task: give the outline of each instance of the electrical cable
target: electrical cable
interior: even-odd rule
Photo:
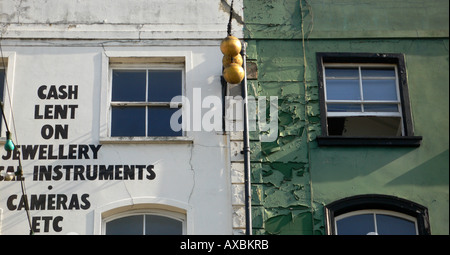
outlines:
[[[230,10],[230,14],[229,21],[227,27],[227,32],[228,36],[231,36],[232,22],[233,12],[234,14],[233,8],[233,4],[234,0],[231,1]]]
[[[16,177],[20,180],[21,186],[21,191],[23,196],[25,200],[25,209],[28,222],[30,230],[29,234],[32,235],[34,234],[32,226],[30,214],[29,210],[29,206],[27,197],[25,184],[23,176],[23,169],[20,157],[20,149],[16,148],[18,155],[19,153],[18,162],[19,164],[18,169],[15,173]],[[8,80],[6,69],[6,65],[4,59],[3,49],[1,43],[3,39],[3,35],[4,34],[0,33],[0,55],[2,66],[5,71],[5,79],[4,81],[8,96],[8,100],[10,107],[12,122],[15,135],[16,144],[19,144],[18,141],[16,128],[12,105]],[[0,107],[7,132],[10,133],[9,126],[6,119],[3,107],[4,105],[2,100]]]

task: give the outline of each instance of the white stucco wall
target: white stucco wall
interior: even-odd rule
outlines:
[[[228,17],[226,1],[191,1],[175,0],[147,1],[141,0],[125,1],[79,1],[75,0],[21,1],[10,1],[0,0],[0,14],[3,58],[7,64],[7,87],[5,93],[5,114],[17,144],[35,146],[47,151],[37,152],[36,156],[22,159],[26,190],[29,201],[32,195],[46,196],[45,209],[30,210],[30,217],[39,230],[38,234],[102,234],[103,219],[117,212],[135,209],[156,209],[176,212],[185,216],[186,234],[233,234],[233,208],[232,204],[230,138],[228,133],[220,131],[188,131],[182,139],[145,139],[138,141],[112,141],[104,137],[108,128],[109,63],[111,58],[123,57],[170,58],[183,59],[185,76],[185,95],[193,104],[194,88],[201,92],[201,99],[210,96],[221,96],[222,55],[219,49],[220,40],[225,36]],[[25,210],[16,210],[20,206],[21,186],[19,181],[4,181],[5,171],[14,171],[19,162],[9,157],[2,147],[0,166],[0,234],[28,234],[29,229]],[[68,178],[65,170],[61,170],[64,177],[58,180],[41,180],[32,174],[40,166],[53,167],[70,165],[82,167],[86,172],[87,166],[102,165],[154,165],[155,179],[146,179],[146,169],[141,180],[119,180],[122,174],[118,173],[118,180],[74,180],[74,168],[68,167],[70,173]],[[41,85],[78,85],[77,99],[39,99],[37,91]],[[76,105],[73,119],[36,119],[36,105],[42,112],[46,105]],[[44,125],[68,125],[68,139],[44,138],[40,132]],[[75,159],[50,158],[58,153],[58,148],[63,148],[62,156],[71,154],[70,150],[79,146],[99,148],[96,159],[91,149],[87,152],[88,158],[82,153],[74,152]],[[69,200],[65,204],[73,209],[55,208],[58,204],[58,194],[67,196]],[[242,26],[234,21],[233,30],[237,36],[242,37]],[[204,107],[201,114],[217,111],[221,113],[221,109]],[[234,1],[235,12],[242,12],[241,1]],[[70,204],[73,194],[79,198],[79,207]],[[5,129],[3,124],[1,136],[4,142]],[[62,220],[56,223],[56,231],[52,224],[55,219]],[[37,158],[40,152],[44,159]]]
[[[229,7],[232,0],[198,0],[192,1],[170,0],[134,0],[130,1],[116,0],[93,1],[71,0],[0,0],[0,20],[7,30],[2,37],[21,38],[62,38],[130,39],[220,39],[226,36],[226,27],[229,17]],[[234,35],[242,38],[242,0],[235,0],[233,6],[236,13],[232,26]]]

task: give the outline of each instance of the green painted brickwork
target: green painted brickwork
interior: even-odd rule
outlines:
[[[269,143],[259,142],[258,132],[251,132],[252,199],[253,229],[254,234],[325,234],[323,206],[339,199],[355,195],[375,193],[393,195],[416,202],[428,208],[432,234],[449,234],[449,71],[448,1],[365,1],[356,0],[350,1],[302,1],[300,10],[300,1],[244,0],[244,14],[248,61],[255,62],[258,68],[258,79],[248,81],[249,94],[256,96],[278,96],[279,133],[277,141]],[[329,147],[318,147],[315,138],[321,132],[315,52],[350,52],[401,53],[405,55],[411,106],[415,135],[423,136],[422,144],[419,148]],[[303,17],[304,41],[301,35],[301,13]]]

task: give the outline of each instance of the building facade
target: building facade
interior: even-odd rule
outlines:
[[[251,135],[253,233],[258,234],[448,234],[449,210],[448,104],[449,100],[448,49],[448,1],[413,2],[409,1],[272,1],[244,0],[245,39],[248,44],[246,61],[254,66],[252,80],[248,79],[250,95],[278,96],[278,139],[270,143],[260,142],[258,130]]]
[[[101,1],[50,0],[41,2],[0,0],[1,39],[0,94],[2,101],[1,144],[9,144],[8,130],[15,147],[11,152],[2,148],[0,166],[0,234],[251,234],[261,235],[388,234],[449,234],[448,83],[448,1],[333,1],[203,0],[199,1],[159,0]],[[232,2],[234,9],[230,33],[242,40],[246,79],[239,85],[228,84],[221,78],[223,67],[219,44],[227,34]],[[243,91],[253,100],[241,109]],[[247,137],[250,141],[249,155],[246,146]]]
[[[4,117],[2,124],[2,144],[7,143],[6,131],[10,130],[16,149],[12,151],[2,150],[0,173],[0,234],[156,234],[225,234],[242,233],[245,223],[243,219],[240,176],[242,133],[222,132],[222,54],[219,47],[221,41],[227,34],[230,6],[226,1],[146,1],[142,0],[122,1],[54,1],[41,2],[0,1],[2,65],[2,97]],[[241,21],[233,19],[233,35],[243,38]],[[234,1],[236,17],[242,14],[242,1]],[[23,176],[15,174],[19,168],[19,159]]]

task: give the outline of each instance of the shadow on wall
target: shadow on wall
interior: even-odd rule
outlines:
[[[418,148],[394,148],[374,147],[370,148],[352,147],[320,147],[312,150],[311,157],[312,167],[311,171],[315,183],[332,182],[342,181],[354,179],[362,176],[366,176],[390,164],[395,164],[404,169],[411,165],[416,167],[417,163],[414,159],[414,151]]]
[[[406,185],[435,186],[442,185],[449,186],[449,151],[448,149],[421,164],[411,169],[404,174],[394,179],[386,184],[389,186],[402,185]],[[419,176],[422,178],[417,178]]]

